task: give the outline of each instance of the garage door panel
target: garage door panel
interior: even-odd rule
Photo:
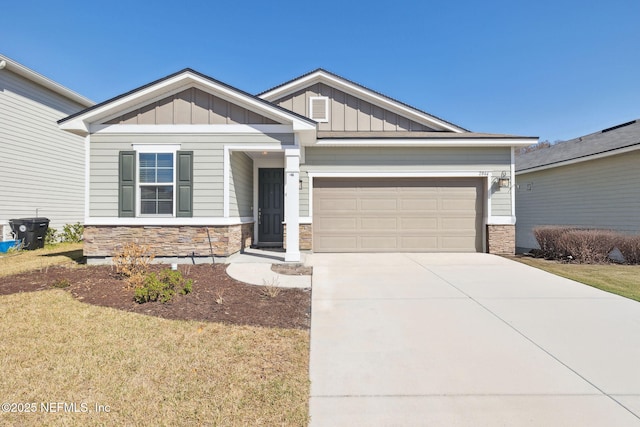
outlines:
[[[358,219],[354,217],[323,217],[317,221],[317,225],[320,229],[325,230],[330,230],[339,231],[348,230],[346,231],[354,230],[358,228]]]
[[[390,230],[395,233],[398,227],[398,219],[395,217],[360,217],[359,226],[360,231],[369,232],[375,232],[381,230]]]
[[[374,198],[369,197],[365,198],[360,198],[360,210],[364,212],[369,211],[375,212],[384,211],[395,211],[398,209],[397,200],[395,199],[390,199],[386,197],[382,198]]]
[[[388,236],[374,235],[372,236],[362,236],[360,239],[360,248],[364,250],[375,251],[379,250],[381,248],[389,248],[389,250],[399,250],[398,242],[398,238],[395,236]]]
[[[418,232],[433,231],[431,232],[438,230],[438,217],[402,217],[400,221],[400,229],[403,231],[414,231]]]
[[[318,238],[317,244],[328,252],[338,252],[353,251],[352,247],[353,248],[358,246],[358,238],[354,236],[322,236]],[[314,244],[316,243],[315,241],[316,237],[314,237]]]
[[[418,178],[414,179],[316,178],[314,182],[313,237],[314,250],[318,252],[373,252],[396,251],[481,251],[483,179],[446,179]]]

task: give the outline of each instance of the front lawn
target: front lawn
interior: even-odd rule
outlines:
[[[241,326],[195,321],[170,320],[85,304],[76,300],[65,290],[53,289],[35,292],[25,292],[1,296],[0,349],[0,394],[3,402],[14,403],[15,412],[0,412],[0,425],[229,425],[306,425],[308,421],[308,332],[303,330]],[[36,413],[24,413],[26,408]]]
[[[574,280],[602,290],[620,295],[640,302],[640,266],[636,265],[602,264],[587,264],[567,263],[524,256],[512,257],[512,259],[566,278]]]
[[[74,264],[83,258],[82,243],[60,243],[53,245],[46,245],[44,249],[13,251],[0,254],[0,277],[16,274],[32,270],[41,269],[45,269],[53,265],[68,264]]]

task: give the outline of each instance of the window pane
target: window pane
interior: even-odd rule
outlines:
[[[172,201],[159,201],[158,204],[158,214],[173,214],[173,205]]]
[[[157,187],[158,191],[158,199],[168,200],[172,200],[173,198],[173,187],[171,186],[159,186],[161,187]]]
[[[142,201],[141,204],[141,213],[144,214],[156,214],[156,202],[154,201]]]
[[[167,167],[172,168],[173,166],[173,154],[171,153],[158,153],[157,156],[157,166],[160,167]]]
[[[152,167],[152,168],[156,166],[156,154],[154,153],[141,153],[140,156],[140,167]]]
[[[156,169],[146,168],[141,168],[140,171],[140,181],[144,183],[151,183],[156,182]]]
[[[155,200],[156,198],[156,187],[148,186],[142,186],[141,189],[141,199],[144,200]]]
[[[173,182],[173,169],[158,169],[157,172],[157,181],[155,181],[160,183],[160,182],[164,183],[169,182]]]

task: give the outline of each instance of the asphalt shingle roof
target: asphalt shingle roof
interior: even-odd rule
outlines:
[[[556,144],[550,147],[536,150],[526,153],[516,155],[515,161],[516,171],[518,172],[543,166],[549,166],[554,164],[608,152],[637,145],[640,150],[640,119],[625,123],[584,136]]]

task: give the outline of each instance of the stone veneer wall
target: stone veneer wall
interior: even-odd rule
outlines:
[[[312,250],[312,224],[299,224],[299,250]],[[283,240],[283,248],[286,249],[286,224],[283,224],[284,228],[283,233],[284,233]]]
[[[195,256],[210,256],[211,252],[209,240],[209,235],[214,256],[227,256],[251,246],[253,239],[253,223],[219,226],[84,226],[84,255],[88,257],[110,257],[125,243],[133,242],[151,246],[151,251],[158,257],[179,257],[190,256],[195,253]],[[207,236],[207,227],[209,232]]]
[[[515,254],[515,225],[487,225],[487,249],[489,254],[510,255]]]

